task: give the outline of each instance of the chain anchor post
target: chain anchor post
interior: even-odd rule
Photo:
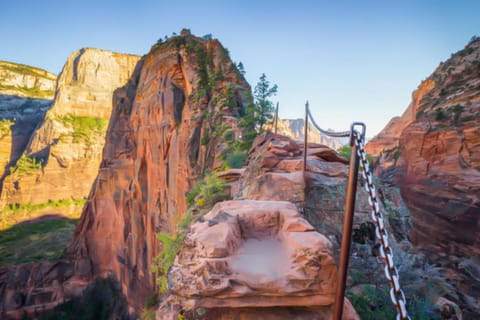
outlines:
[[[353,219],[355,207],[359,165],[359,157],[357,153],[357,147],[355,143],[355,136],[360,134],[365,135],[365,124],[356,122],[351,124],[350,137],[350,144],[351,148],[350,163],[346,197],[344,219],[339,265],[337,276],[337,284],[334,311],[334,320],[342,320],[342,318],[347,272],[350,254]],[[362,126],[362,134],[355,130],[355,126]]]
[[[307,162],[308,142],[308,130],[309,110],[309,103],[307,99],[305,106],[305,113],[304,132],[304,150],[303,173],[305,176]]]
[[[279,102],[277,102],[276,107],[275,114],[274,129],[274,133],[277,134],[278,119],[279,107]]]

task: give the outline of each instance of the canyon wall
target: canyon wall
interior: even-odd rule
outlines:
[[[190,189],[194,180],[203,172],[214,167],[220,160],[221,152],[226,147],[221,131],[229,128],[249,100],[250,88],[230,59],[227,52],[217,40],[206,41],[184,32],[182,36],[175,37],[164,43],[157,44],[138,64],[135,73],[126,86],[115,91],[113,111],[100,168],[72,242],[68,249],[70,259],[89,258],[95,275],[113,275],[120,282],[130,304],[140,309],[155,287],[155,279],[151,269],[153,259],[161,249],[155,235],[160,230],[172,231],[179,219],[187,210],[185,195]]]
[[[477,275],[480,271],[480,99],[480,39],[474,39],[462,50],[452,55],[450,59],[442,63],[414,92],[412,102],[402,117],[392,120],[382,132],[368,143],[366,151],[378,157],[377,171],[383,178],[400,186],[403,197],[411,213],[412,221],[411,241],[416,247],[426,252],[430,260],[448,270],[450,280],[462,289],[463,299],[469,310],[479,311],[480,280]]]
[[[3,179],[7,172],[8,167],[16,162],[24,151],[34,130],[43,119],[47,111],[51,105],[54,94],[56,76],[44,70],[24,65],[8,62],[0,61],[0,192]]]
[[[95,49],[82,49],[73,53],[68,59],[57,81],[55,97],[52,107],[46,114],[42,122],[29,138],[29,142],[21,156],[10,169],[4,180],[0,200],[0,207],[16,204],[40,204],[63,199],[80,199],[86,197],[98,171],[112,106],[113,91],[125,85],[140,57]]]

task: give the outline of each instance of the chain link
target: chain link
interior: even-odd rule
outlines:
[[[377,199],[375,186],[373,184],[373,178],[366,155],[364,144],[364,137],[356,131],[354,129],[352,133],[358,156],[359,156],[361,165],[363,167],[362,176],[365,182],[364,186],[368,194],[368,202],[372,209],[371,216],[375,226],[375,231],[376,237],[380,243],[380,255],[385,265],[384,271],[386,277],[389,281],[391,286],[390,293],[390,298],[397,310],[396,320],[410,320],[406,307],[406,299],[403,291],[400,286],[398,271],[394,264],[393,257],[393,250],[389,244],[387,231],[385,227],[383,216],[379,209],[379,204]]]
[[[329,131],[322,129],[315,121],[309,110],[308,105],[306,110],[308,117],[316,129],[327,136],[340,138],[345,137],[349,137],[350,135],[350,131],[337,132]]]

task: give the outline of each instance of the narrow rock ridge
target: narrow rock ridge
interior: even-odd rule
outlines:
[[[142,308],[146,298],[154,292],[155,280],[151,267],[154,257],[162,250],[154,234],[162,230],[173,230],[177,221],[187,210],[185,196],[198,176],[203,172],[221,164],[221,153],[227,146],[222,135],[216,132],[222,128],[237,130],[238,114],[252,100],[249,96],[250,88],[230,59],[227,52],[217,40],[205,40],[186,33],[166,42],[153,46],[151,52],[140,61],[134,74],[126,86],[116,91],[114,97],[114,108],[104,150],[102,163],[68,252],[70,259],[87,258],[91,261],[94,276],[113,275],[120,283],[129,303],[138,311]],[[205,79],[217,74],[215,83],[206,84]]]

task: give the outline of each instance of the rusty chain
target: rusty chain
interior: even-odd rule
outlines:
[[[398,271],[394,264],[393,257],[393,250],[389,244],[387,231],[385,227],[383,216],[380,210],[376,195],[376,190],[373,184],[373,178],[366,155],[364,144],[364,135],[361,134],[354,130],[352,133],[358,156],[359,156],[362,168],[362,176],[365,181],[364,186],[368,194],[368,202],[372,209],[371,216],[375,226],[375,231],[376,237],[380,243],[380,254],[385,265],[385,275],[391,286],[390,293],[390,298],[397,310],[396,320],[410,320],[406,307],[406,300],[405,295],[400,286]]]

